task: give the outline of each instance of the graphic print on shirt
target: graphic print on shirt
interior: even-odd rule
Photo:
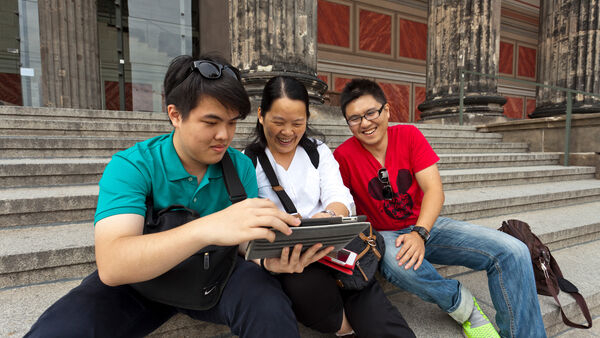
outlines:
[[[412,177],[409,170],[405,169],[399,169],[396,181],[398,193],[394,192],[393,197],[390,201],[383,198],[383,185],[376,176],[369,181],[368,188],[369,195],[376,200],[383,201],[382,207],[383,211],[390,217],[397,220],[407,219],[412,213],[413,201],[411,197],[407,192],[412,184]],[[390,181],[390,183],[394,189],[393,184]]]

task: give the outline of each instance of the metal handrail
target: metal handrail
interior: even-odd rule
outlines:
[[[467,70],[459,66],[459,124],[463,126],[464,100],[464,74],[467,73],[491,78],[500,79],[532,85],[539,87],[547,88],[566,92],[567,100],[565,127],[565,141],[564,162],[564,166],[569,166],[569,145],[571,129],[572,109],[572,94],[578,94],[600,98],[600,94],[591,93],[568,88],[560,87],[519,79],[504,76],[487,74],[474,71]]]

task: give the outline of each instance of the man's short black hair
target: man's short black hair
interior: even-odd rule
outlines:
[[[239,113],[239,118],[243,119],[249,114],[251,107],[248,95],[240,81],[227,73],[223,73],[218,79],[208,79],[202,76],[199,71],[191,70],[195,60],[206,60],[214,62],[230,68],[239,76],[239,71],[232,66],[222,57],[215,55],[203,55],[196,59],[186,55],[181,55],[172,60],[165,75],[164,81],[165,103],[167,105],[174,104],[184,120],[189,116],[189,112],[195,108],[204,96],[209,96],[215,99],[228,109]]]
[[[375,82],[367,79],[354,79],[346,84],[341,94],[341,108],[342,114],[346,119],[346,106],[351,102],[357,99],[362,96],[367,95],[371,95],[377,101],[383,105],[387,100],[383,91],[379,85]]]

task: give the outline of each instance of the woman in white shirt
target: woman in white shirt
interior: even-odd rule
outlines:
[[[339,167],[330,149],[322,142],[308,135],[316,135],[307,125],[310,114],[308,109],[309,97],[303,84],[291,77],[279,76],[269,80],[264,89],[253,142],[245,148],[247,153],[259,154],[264,151],[280,183],[296,208],[299,215],[304,218],[314,217],[348,216],[354,209],[354,203],[350,192],[344,185],[339,171]],[[390,337],[415,337],[398,310],[388,301],[376,280],[358,292],[339,289],[332,274],[333,270],[319,263],[313,264],[332,249],[322,249],[319,243],[301,255],[301,245],[283,250],[281,258],[266,259],[261,263],[267,271],[278,274],[284,290],[290,299],[298,320],[305,325],[323,333],[335,333],[339,336]],[[280,209],[285,209],[273,189],[259,161],[256,161],[256,172],[260,197],[268,198],[278,205]],[[313,165],[307,152],[312,150],[319,154],[318,166]]]

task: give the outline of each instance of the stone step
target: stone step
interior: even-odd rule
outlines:
[[[12,188],[0,189],[0,229],[9,227],[42,224],[60,223],[92,220],[96,207],[98,187],[95,183],[91,185],[78,185],[37,188]]]
[[[590,179],[594,178],[595,168],[593,167],[574,166],[566,167],[558,165],[547,165],[545,166],[515,167],[485,168],[461,169],[450,169],[440,170],[440,176],[441,176],[445,191],[457,189],[496,186],[555,181]]]
[[[131,147],[137,142],[144,140],[147,138],[123,137],[116,138],[98,137],[90,137],[86,136],[76,137],[44,136],[0,136],[0,149],[3,158],[52,157],[90,157],[111,156],[118,151]]]
[[[0,289],[4,288],[41,283],[72,278],[80,278],[90,273],[95,269],[94,242],[94,227],[92,222],[75,223],[50,226],[33,226],[15,229],[4,228],[0,230]]]
[[[485,153],[496,153],[500,152],[505,153],[526,153],[528,150],[528,145],[525,143],[490,142],[474,142],[472,141],[467,143],[463,142],[438,142],[435,140],[429,140],[432,147],[438,155],[445,154],[461,154],[474,153],[478,154]]]
[[[455,218],[467,219],[491,216],[508,212],[515,212],[535,208],[546,208],[596,200],[600,193],[600,180],[586,179],[576,180],[507,186],[485,187],[452,190],[446,191],[446,201],[442,214]],[[51,186],[42,189],[32,188],[8,188],[0,189],[0,201],[4,201],[0,207],[0,228],[35,224],[92,220],[97,198],[98,188],[94,183],[85,185]]]
[[[437,165],[441,169],[461,169],[484,168],[507,167],[537,166],[546,165],[557,165],[560,157],[560,153],[484,153],[482,154],[439,154],[440,160]]]
[[[0,289],[0,301],[3,305],[0,311],[0,336],[23,336],[39,316],[45,309],[79,283],[80,279],[73,279],[21,287]],[[597,314],[600,307],[600,271],[600,256],[596,254],[600,249],[600,240],[553,251],[553,255],[559,264],[565,277],[578,287],[581,294],[585,297],[592,315]],[[452,319],[435,305],[421,300],[413,295],[395,288],[386,288],[388,298],[398,308],[418,337],[462,337],[461,329]],[[223,326],[193,321],[187,317],[178,314],[151,335],[160,337],[189,336],[216,337],[230,337],[229,329]],[[489,294],[485,271],[460,275],[455,277],[474,294],[483,310],[495,325],[495,312]],[[568,329],[562,322],[559,310],[553,298],[539,295],[539,299],[545,326],[549,336],[558,334]],[[560,293],[559,298],[569,318],[582,322],[578,316],[579,310],[572,298],[564,293]],[[330,337],[333,335],[322,335],[300,326],[301,337]]]
[[[96,184],[101,177],[106,165],[110,160],[110,157],[100,157],[98,158],[31,158],[9,159],[0,159],[0,188],[15,187],[31,187],[82,184]]]
[[[94,184],[98,182],[106,165],[110,161],[110,157],[100,157],[96,158],[42,158],[0,159],[0,188],[15,187],[67,185],[78,184]],[[579,167],[575,166],[567,167],[556,165],[546,166],[485,168],[461,169],[442,169],[440,172],[445,191],[470,187],[479,187],[544,182],[562,180],[571,180],[593,178],[596,169],[592,167]]]
[[[28,107],[6,106],[0,106],[0,117],[3,118],[31,119],[36,120],[53,120],[57,119],[64,120],[81,120],[88,121],[92,120],[97,121],[118,121],[116,120],[125,121],[168,121],[167,114],[160,112],[117,111],[111,110],[97,110],[81,109],[59,108],[42,108]]]
[[[74,136],[119,137],[125,135],[129,137],[149,138],[158,135],[171,132],[172,128],[169,122],[163,121],[102,121],[95,121],[87,119],[77,120],[0,119],[0,135],[5,136]],[[430,142],[476,143],[501,142],[502,138],[500,134],[484,133],[479,133],[472,131],[423,129],[423,133]],[[319,124],[314,126],[316,130],[326,136],[326,142],[336,147],[352,135],[347,126]],[[254,123],[243,122],[239,121],[236,130],[236,138],[245,140],[251,137],[254,132]]]
[[[89,222],[82,222],[47,226],[34,226],[18,228],[5,228],[0,231],[0,288],[12,287],[85,276],[95,268],[95,260],[93,248],[93,224]],[[549,209],[523,212],[470,220],[471,223],[497,229],[505,219],[519,219],[528,223],[536,235],[553,250],[593,240],[600,239],[600,213],[592,212],[600,209],[600,201],[569,205]],[[466,268],[449,266],[442,266],[438,268],[442,275],[449,276],[465,273]]]
[[[116,121],[95,121],[91,119],[73,120],[44,120],[22,119],[0,119],[0,135],[35,136],[87,136],[116,137],[124,135],[148,138],[161,134],[168,133],[174,128],[166,121],[136,121],[134,120],[126,122]]]
[[[516,219],[521,220],[529,224],[533,233],[537,235],[543,243],[547,245],[551,250],[555,250],[574,245],[576,245],[586,242],[600,239],[600,212],[600,201],[590,202],[539,210],[529,210],[513,213],[509,213],[499,216],[488,217],[469,220],[470,223],[481,225],[489,228],[496,229],[500,227],[503,221],[511,219]]]
[[[116,152],[131,147],[136,143],[147,139],[147,137],[140,137],[133,134],[126,137],[86,136],[60,136],[52,135],[36,136],[32,135],[26,136],[9,135],[0,136],[0,149],[3,158],[50,157],[91,157],[110,156]],[[440,154],[451,153],[461,154],[470,153],[527,152],[527,145],[523,143],[475,142],[470,143],[458,142],[439,142],[434,139],[430,139],[433,148]],[[232,144],[233,148],[242,149],[251,141],[250,135],[237,135]],[[347,136],[328,136],[327,141],[330,148],[334,149],[347,139]]]
[[[168,119],[166,113],[162,112],[150,112],[128,111],[78,109],[62,108],[47,108],[12,106],[0,106],[0,119],[20,119],[43,120],[60,120],[99,121],[121,121],[125,122],[138,121],[138,122],[159,121],[168,123]],[[421,131],[428,130],[438,130],[436,131],[448,130],[476,132],[477,128],[474,126],[463,125],[465,126],[444,124],[404,123],[390,122],[389,125],[406,124],[412,124],[417,126]],[[329,119],[316,119],[310,121],[311,125],[319,126],[324,125],[333,125],[342,126],[347,130],[347,123],[341,118]],[[253,126],[256,122],[257,117],[253,112],[245,119],[238,122],[242,124],[249,124]],[[499,135],[498,133],[482,133],[484,134]]]
[[[565,181],[492,187],[451,190],[445,193],[445,202],[441,214],[448,217],[465,220],[502,215],[530,210],[558,207],[588,202],[600,201],[600,180],[588,179],[587,180]]]

